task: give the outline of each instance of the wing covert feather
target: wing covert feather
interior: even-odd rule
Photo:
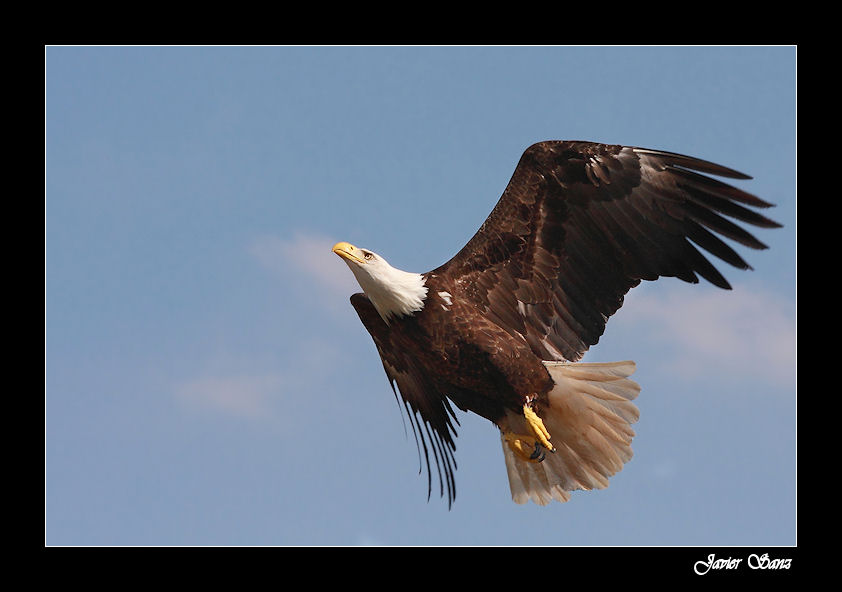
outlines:
[[[759,227],[772,228],[781,226],[751,208],[766,208],[772,204],[702,173],[744,180],[749,176],[710,162],[670,152],[587,142],[548,141],[534,144],[524,152],[503,195],[477,233],[452,259],[431,273],[448,277],[486,314],[527,339],[536,354],[545,359],[578,360],[602,335],[608,318],[622,306],[625,293],[642,281],[669,276],[696,284],[700,277],[723,289],[731,289],[728,282],[699,248],[740,269],[751,268],[719,235],[753,249],[764,249],[765,245],[728,217]]]

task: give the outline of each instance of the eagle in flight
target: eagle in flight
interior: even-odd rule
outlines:
[[[471,240],[450,260],[427,274],[396,270],[379,254],[341,241],[331,249],[347,263],[364,292],[351,295],[351,303],[374,341],[395,396],[402,399],[427,470],[428,500],[432,489],[431,461],[436,463],[440,492],[450,506],[455,498],[455,414],[451,404],[484,417],[498,426],[512,498],[516,503],[568,501],[572,490],[603,488],[632,456],[631,443],[639,412],[633,401],[641,389],[631,378],[635,362],[585,363],[577,362],[602,335],[608,318],[622,306],[624,295],[642,281],[669,275],[694,284],[701,277],[723,290],[731,286],[697,247],[742,270],[751,268],[718,234],[755,250],[767,247],[729,217],[764,229],[782,226],[752,209],[773,205],[708,175],[737,179],[751,177],[711,162],[663,151],[579,141],[545,141],[530,146],[523,154],[499,202]]]

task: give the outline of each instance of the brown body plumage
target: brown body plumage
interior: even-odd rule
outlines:
[[[582,142],[551,142],[537,143],[526,150],[500,200],[478,232],[452,260],[422,276],[427,290],[421,309],[386,321],[365,294],[354,294],[350,300],[374,340],[388,376],[407,407],[416,436],[429,466],[432,458],[439,467],[442,494],[454,500],[455,417],[449,402],[485,417],[502,428],[527,402],[548,413],[568,403],[554,388],[564,380],[551,362],[576,362],[603,334],[607,319],[619,309],[627,291],[642,281],[669,275],[695,284],[700,276],[721,288],[730,289],[728,282],[696,248],[700,247],[739,269],[750,267],[718,234],[758,250],[766,246],[725,216],[768,229],[779,225],[746,206],[765,208],[772,204],[700,173],[747,180],[747,175],[704,161],[666,152]],[[626,373],[607,379],[594,370],[587,380],[603,386],[614,380],[627,391]],[[603,478],[618,470],[616,462],[596,462]],[[557,488],[572,487],[581,482],[561,476]],[[584,454],[572,442],[573,457]],[[624,451],[631,438],[622,437]],[[627,412],[613,409],[616,416]]]

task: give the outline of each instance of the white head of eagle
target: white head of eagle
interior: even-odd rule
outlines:
[[[410,315],[421,310],[428,290],[424,278],[421,274],[402,271],[391,266],[384,258],[369,250],[359,248],[346,242],[340,242],[333,246],[333,252],[343,258],[353,273],[361,287],[387,325],[392,317]]]

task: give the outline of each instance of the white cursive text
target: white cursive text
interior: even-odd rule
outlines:
[[[728,570],[733,569],[737,569],[742,559],[726,558],[728,559],[716,559],[714,554],[710,554],[707,561],[697,561],[694,566],[695,573],[702,576],[712,569],[716,570],[720,569],[724,569]]]
[[[747,562],[748,566],[753,569],[789,569],[791,564],[791,558],[781,559],[770,559],[768,553],[765,553],[760,556],[753,554],[749,555]]]

